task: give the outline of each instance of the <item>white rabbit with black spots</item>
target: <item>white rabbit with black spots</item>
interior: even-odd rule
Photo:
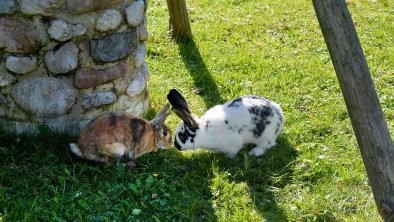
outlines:
[[[284,120],[283,113],[279,105],[272,101],[263,97],[253,95],[245,96],[232,100],[224,104],[215,106],[208,110],[204,115],[199,118],[191,112],[187,103],[183,96],[177,90],[172,89],[167,96],[174,112],[183,120],[176,129],[174,143],[179,150],[187,150],[203,148],[211,150],[215,152],[224,152],[228,157],[232,158],[247,144],[253,144],[257,145],[250,151],[251,155],[259,156],[263,155],[266,151],[276,145],[276,140],[283,128]]]

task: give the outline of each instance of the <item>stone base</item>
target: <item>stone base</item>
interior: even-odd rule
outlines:
[[[0,118],[0,129],[7,132],[11,132],[17,134],[27,133],[31,134],[35,134],[39,133],[39,126],[45,126],[49,127],[53,131],[59,133],[64,133],[73,136],[78,136],[82,130],[92,119],[106,111],[96,110],[95,112],[91,112],[86,115],[77,117],[72,115],[62,116],[57,118],[37,119],[28,122],[11,120],[3,118]],[[121,110],[132,114],[138,116],[144,116],[148,112],[149,108],[149,95],[148,90],[146,90],[138,95],[134,97],[122,96],[115,104],[109,105],[106,107],[107,112],[112,111]]]
[[[0,4],[0,128],[4,130],[14,132],[19,134],[24,132],[37,133],[41,124],[49,126],[52,130],[73,135],[78,135],[82,128],[92,119],[107,111],[128,112],[137,116],[143,116],[149,110],[149,97],[147,87],[147,82],[149,78],[149,69],[145,61],[146,55],[146,41],[148,37],[146,12],[148,4],[148,0],[108,0],[92,1],[70,0],[53,1],[33,0],[6,0],[4,4]]]

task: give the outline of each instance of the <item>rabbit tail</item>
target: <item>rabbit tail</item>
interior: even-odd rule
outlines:
[[[69,146],[70,150],[76,155],[80,157],[84,157],[82,155],[82,153],[79,148],[77,144],[75,143],[70,143]]]

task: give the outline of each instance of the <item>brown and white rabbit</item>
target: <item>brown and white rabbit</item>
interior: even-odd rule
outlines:
[[[92,120],[82,131],[77,143],[70,143],[69,146],[71,151],[78,156],[86,159],[95,161],[119,164],[123,157],[126,159],[128,165],[135,165],[135,160],[140,156],[146,153],[155,152],[159,149],[166,149],[172,146],[172,141],[171,130],[164,123],[165,119],[170,115],[169,109],[170,105],[166,104],[153,120],[149,121],[125,112],[111,112],[103,114]]]

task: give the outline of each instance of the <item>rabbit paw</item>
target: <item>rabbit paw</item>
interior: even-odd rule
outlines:
[[[257,156],[261,156],[265,153],[267,149],[262,147],[256,147],[252,149],[249,153],[251,155]]]

